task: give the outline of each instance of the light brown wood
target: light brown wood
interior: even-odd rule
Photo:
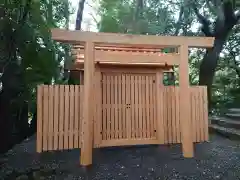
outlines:
[[[93,88],[93,83],[94,63],[94,43],[92,42],[87,42],[85,45],[85,57],[86,61],[83,63],[85,63],[84,72],[84,103],[83,110],[82,135],[81,159],[81,160],[80,164],[86,166],[91,164],[92,162],[92,155],[93,141],[93,137],[91,133],[93,130],[93,107],[94,109],[92,98],[92,94],[94,93]]]
[[[80,105],[78,104],[80,104],[79,100],[80,100],[79,96],[81,95],[80,92],[80,86],[74,86],[74,148],[78,148],[80,147],[79,140],[79,130],[80,132],[79,125],[81,121],[80,114],[81,112],[82,114],[81,108],[80,110]]]
[[[163,79],[163,75],[160,69],[158,69],[158,72],[156,74],[156,81],[155,85],[156,93],[156,122],[157,127],[155,127],[157,132],[157,138],[159,142],[159,144],[164,144],[164,139],[165,139],[164,135],[165,135],[164,129],[165,131],[164,124],[164,95],[163,97],[164,90]]]
[[[49,102],[48,106],[49,104],[48,112],[49,110],[48,123],[48,150],[53,150],[53,131],[54,133],[53,124],[53,106],[54,108],[53,103],[53,86],[48,86],[49,94]]]
[[[141,145],[154,144],[158,144],[158,141],[156,139],[152,138],[142,138],[138,139],[132,139],[128,140],[124,139],[120,139],[112,141],[102,141],[102,142],[99,147],[105,147],[120,146],[135,145]]]
[[[163,53],[154,53],[138,52],[134,52],[114,51],[107,51],[95,50],[95,57],[94,61],[100,63],[104,63],[118,65],[125,65],[129,64],[142,65],[150,65],[155,66],[162,65],[164,66],[165,64],[169,66],[175,65],[179,65],[179,63],[180,55],[176,53],[167,53],[169,54]],[[78,62],[84,62],[84,49],[80,49],[82,50],[79,50],[78,55],[75,56]]]
[[[70,97],[69,101],[70,99],[69,106],[69,122],[70,120],[69,125],[69,149],[73,149],[74,147],[74,114],[75,116],[74,109],[75,111],[74,106],[74,86],[72,85],[70,85]]]
[[[140,45],[145,47],[149,45],[151,46],[155,45],[156,47],[159,46],[178,46],[184,44],[187,46],[192,47],[211,47],[213,46],[214,38],[210,37],[197,37],[175,36],[165,36],[143,35],[122,34],[112,33],[100,33],[90,32],[78,31],[74,31],[59,29],[53,29],[51,30],[52,34],[52,39],[62,42],[75,43],[86,42],[88,41],[97,43],[118,44]]]
[[[203,112],[204,128],[204,133],[205,141],[209,141],[209,132],[208,128],[209,126],[208,122],[209,124],[208,111],[208,106],[207,91],[207,87],[202,87],[203,89],[203,95],[202,93],[203,99],[203,104],[204,102],[203,107]]]
[[[41,85],[37,87],[37,151],[38,153],[42,152],[43,136],[43,120],[42,122],[43,118],[43,86]]]
[[[58,127],[59,123],[59,97],[60,99],[59,94],[59,87],[58,85],[54,85],[56,86],[52,86],[54,87],[53,102],[54,103],[53,106],[54,106],[53,109],[53,120],[54,136],[54,143],[53,148],[54,150],[58,150],[59,146],[59,125]]]
[[[80,115],[79,113],[80,118],[78,119],[80,119],[79,124],[79,129],[78,127],[79,131],[79,145],[80,149],[82,147],[83,137],[82,129],[84,116],[83,110],[84,110],[83,108],[84,104],[83,106],[84,100],[84,86],[80,86],[79,102],[80,110]]]
[[[64,99],[65,95],[64,90],[65,89],[63,85],[60,85],[59,94],[60,95],[59,104],[60,108],[59,106],[59,149],[63,149],[64,145],[63,146],[64,134]]]
[[[179,91],[180,96],[180,100],[181,104],[180,109],[180,117],[182,142],[182,146],[183,156],[186,157],[193,157],[194,154],[192,136],[192,131],[190,131],[191,127],[190,120],[190,97],[189,82],[189,78],[188,73],[189,75],[188,62],[188,47],[185,45],[181,45],[180,47],[180,51],[181,59],[180,57],[179,75],[179,79],[180,93]]]
[[[179,88],[177,87],[175,87],[175,91],[176,105],[175,103],[176,107],[176,123],[177,139],[177,143],[180,143],[181,141],[181,135],[180,120],[180,104],[179,97],[180,99],[179,92]]]
[[[69,147],[69,116],[70,118],[69,113],[69,86],[65,86],[64,92],[65,90],[64,102],[65,100],[64,105],[64,149],[68,149]]]
[[[43,151],[47,151],[48,149],[48,125],[49,119],[48,112],[49,114],[48,109],[48,102],[49,104],[48,100],[49,96],[48,95],[49,91],[48,93],[48,86],[46,85],[44,86],[43,87]]]

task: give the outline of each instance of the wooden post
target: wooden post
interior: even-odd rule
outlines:
[[[186,157],[193,157],[194,152],[193,151],[193,145],[192,134],[191,125],[190,98],[189,78],[188,58],[188,46],[186,45],[181,45],[180,48],[180,57],[179,76],[179,81],[180,109],[180,118],[181,132],[182,146],[183,156]]]
[[[85,46],[84,63],[84,92],[83,111],[82,132],[82,140],[81,153],[81,157],[80,164],[84,166],[86,166],[92,164],[92,158],[93,138],[93,134],[92,136],[93,130],[93,120],[94,106],[94,102],[92,101],[93,91],[93,83],[94,63],[94,43],[92,42],[86,42]]]
[[[163,80],[163,71],[160,69],[159,68],[156,74],[156,97],[156,103],[157,109],[156,113],[157,121],[157,136],[159,143],[160,144],[164,144],[164,128],[163,107],[163,87],[164,89]]]

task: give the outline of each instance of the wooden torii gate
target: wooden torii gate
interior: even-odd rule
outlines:
[[[182,149],[184,157],[193,157],[194,152],[190,124],[190,100],[189,81],[188,58],[188,51],[189,47],[206,48],[210,48],[213,46],[214,38],[208,37],[198,37],[164,36],[142,35],[119,34],[109,33],[100,33],[76,31],[72,31],[57,29],[52,29],[52,39],[61,42],[69,43],[75,45],[80,45],[84,46],[84,93],[82,131],[81,161],[81,165],[90,165],[92,162],[93,136],[93,105],[92,94],[94,93],[93,88],[93,78],[95,58],[95,46],[108,45],[114,46],[139,47],[160,47],[164,46],[169,47],[178,47],[179,67],[179,76],[180,98],[180,123],[182,135]],[[154,60],[148,59],[147,57],[141,59],[141,63],[158,63]],[[164,61],[164,56],[159,56],[159,64]]]

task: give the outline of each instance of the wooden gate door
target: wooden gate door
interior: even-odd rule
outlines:
[[[113,72],[106,72],[102,74],[102,123],[101,132],[102,140],[100,144],[101,147],[108,146],[128,145],[143,144],[158,144],[157,138],[156,129],[157,128],[156,121],[156,87],[155,83],[156,79],[156,73],[149,74],[145,74],[135,73],[136,74]]]

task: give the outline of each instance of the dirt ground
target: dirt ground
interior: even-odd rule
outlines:
[[[181,150],[179,145],[141,146],[117,148],[107,148],[94,150],[93,160],[93,164],[90,168],[84,169],[79,166],[79,149],[66,151],[48,152],[40,154],[36,153],[35,148],[35,136],[18,145],[15,148],[4,155],[0,156],[0,178],[5,180],[12,179],[22,180],[29,179],[44,179],[71,180],[75,179],[104,180],[153,180],[157,179],[166,180],[190,180],[194,179],[199,180],[215,179],[230,180],[236,180],[240,179],[240,142],[223,138],[213,134],[209,143],[203,143],[195,145],[195,157],[191,159],[184,159],[181,154]]]

